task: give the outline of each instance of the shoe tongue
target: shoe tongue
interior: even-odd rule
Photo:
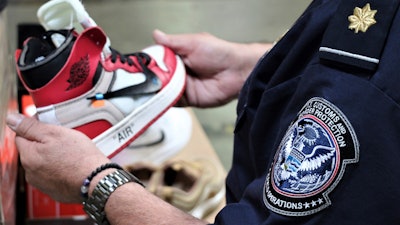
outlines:
[[[58,0],[56,1],[49,1],[40,7],[37,12],[37,16],[39,21],[43,27],[47,30],[51,30],[68,29],[75,28],[79,33],[86,29],[90,27],[97,26],[94,20],[90,17],[83,4],[81,0]]]
[[[109,57],[110,55],[111,57],[111,52],[112,54],[110,43],[108,38],[107,37],[107,41],[103,49],[102,54],[103,58],[105,59]]]
[[[81,33],[88,28],[97,27],[97,23],[92,19],[86,10],[81,0],[59,0],[55,1],[49,1],[40,7],[37,12],[37,16],[40,23],[46,30],[75,29],[76,33]],[[102,54],[103,59],[108,58],[111,54],[110,45],[111,47],[110,39],[106,37],[107,39],[103,49]],[[56,46],[60,44],[57,40],[52,40],[55,42]]]

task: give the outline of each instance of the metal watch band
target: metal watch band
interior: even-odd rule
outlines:
[[[144,185],[135,176],[123,170],[117,170],[103,177],[96,186],[93,191],[91,196],[87,200],[83,202],[83,207],[86,213],[99,225],[109,225],[104,209],[106,203],[110,195],[119,187],[129,182],[134,182]]]

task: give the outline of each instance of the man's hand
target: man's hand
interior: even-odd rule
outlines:
[[[6,121],[8,126],[16,132],[16,145],[19,152],[21,163],[24,169],[27,182],[50,196],[56,200],[64,202],[81,202],[80,187],[83,181],[96,167],[110,161],[100,151],[88,137],[78,131],[59,126],[51,125],[42,123],[33,118],[29,118],[19,114],[9,114]]]
[[[259,59],[272,45],[270,44],[242,44],[225,41],[207,33],[168,35],[156,29],[153,34],[155,42],[170,48],[181,57],[187,68],[187,86],[185,94],[180,104],[184,106],[207,107],[219,106],[227,103],[236,98],[244,83],[248,76]]]

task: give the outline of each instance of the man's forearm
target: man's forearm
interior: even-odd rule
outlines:
[[[122,225],[127,224],[131,225],[136,224],[144,225],[148,224],[152,225],[171,224],[179,224],[202,225],[206,224],[205,222],[195,218],[160,199],[149,192],[137,183],[130,182],[118,188],[110,195],[105,208],[106,215],[111,225]]]

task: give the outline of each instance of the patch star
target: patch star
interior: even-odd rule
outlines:
[[[353,15],[349,16],[348,19],[350,23],[349,27],[347,27],[351,30],[354,30],[355,33],[358,33],[359,31],[366,32],[369,27],[376,23],[376,21],[374,17],[377,12],[377,10],[371,10],[370,5],[368,2],[362,9],[358,7],[357,6],[354,10]]]
[[[317,202],[313,200],[311,203],[311,204],[314,208],[317,204]]]

